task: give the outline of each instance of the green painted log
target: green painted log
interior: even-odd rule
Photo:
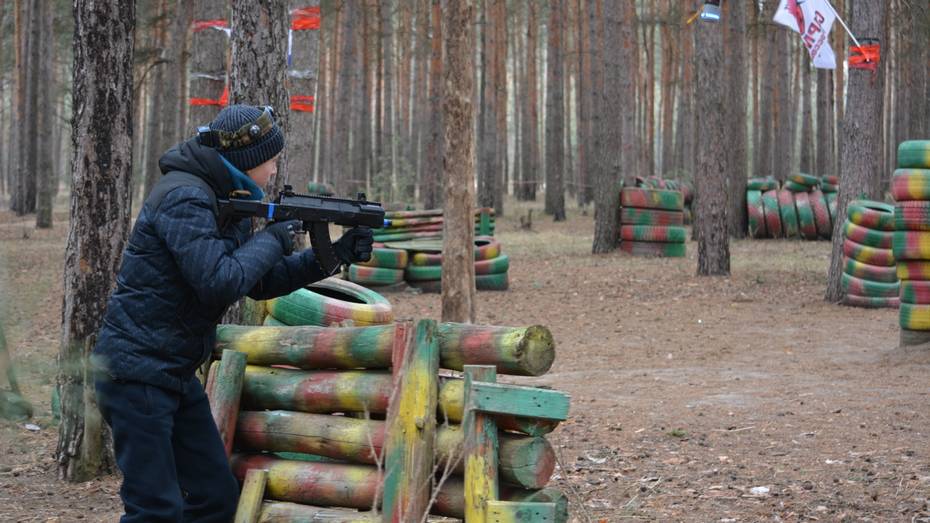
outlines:
[[[474,408],[477,395],[472,386],[478,382],[496,382],[496,372],[494,366],[478,365],[467,365],[464,370],[465,380],[465,400],[466,410],[463,422],[463,459],[465,463],[465,472],[464,476],[465,521],[488,521],[488,501],[500,499],[499,490],[500,486],[498,470],[498,430],[492,417]]]
[[[262,506],[258,522],[263,523],[378,523],[382,521],[381,516],[371,511],[363,512],[353,510],[316,507],[303,504],[273,501],[265,501]]]
[[[212,394],[209,398],[211,412],[228,456],[231,452],[244,383],[244,379],[247,358],[245,354],[231,350],[223,350],[221,359],[211,389]]]
[[[242,390],[242,405],[244,409],[294,411],[327,414],[335,412],[381,414],[386,414],[393,385],[391,375],[386,372],[372,371],[306,371],[254,366],[247,366]],[[463,402],[464,390],[463,380],[449,379],[442,381],[439,391],[439,414],[451,423],[460,423],[464,416]],[[559,423],[554,421],[514,416],[497,416],[499,428],[538,436],[551,432]],[[259,417],[265,423],[293,423],[283,416],[279,418]],[[348,430],[348,425],[338,425],[338,430]],[[359,428],[363,424],[353,423],[354,427]]]
[[[217,329],[216,352],[229,348],[246,353],[252,365],[288,365],[305,369],[334,368],[386,368],[390,366],[394,325],[347,328],[301,327],[253,327],[221,324]],[[547,373],[555,358],[554,341],[550,331],[542,326],[518,327],[503,327],[441,322],[439,329],[441,368],[461,371],[466,364],[484,364],[495,365],[501,374],[538,376]]]
[[[381,456],[385,442],[385,421],[338,416],[276,410],[272,411],[242,411],[239,416],[235,439],[237,450],[246,451],[313,455],[356,464],[376,464],[376,456]],[[548,482],[554,470],[555,454],[551,445],[544,437],[519,435],[501,432],[500,436],[499,469],[502,482],[530,489],[543,488]],[[438,426],[436,441],[436,464],[442,471],[450,462],[457,474],[462,474],[465,466],[461,459],[463,437],[460,425],[443,424]]]
[[[556,516],[555,523],[564,523],[568,521],[568,499],[563,493],[553,488],[547,488],[539,490],[529,490],[510,487],[503,485],[500,491],[500,497],[507,501],[552,503],[556,504]],[[464,490],[464,483],[462,479],[455,477],[447,479],[440,487],[436,497],[436,502],[431,510],[432,514],[450,517],[463,518],[465,513]]]

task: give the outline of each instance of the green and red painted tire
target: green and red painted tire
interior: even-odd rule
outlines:
[[[823,193],[819,190],[814,190],[809,194],[809,198],[814,217],[817,230],[819,236],[824,239],[828,239],[832,238],[832,222],[827,202]]]
[[[663,243],[649,242],[627,241],[621,241],[620,246],[621,250],[630,254],[638,256],[669,257],[684,257],[686,253],[686,243]]]
[[[826,194],[834,194],[838,193],[839,188],[837,184],[823,183],[820,186],[821,190]]]
[[[485,275],[505,273],[509,270],[509,257],[503,254],[498,257],[486,260],[475,261],[475,275]]]
[[[843,290],[848,294],[869,297],[879,297],[883,298],[898,297],[899,289],[899,282],[889,283],[871,281],[858,278],[845,273],[841,275],[841,282]]]
[[[921,169],[913,168],[911,169],[897,169],[894,173],[891,184],[891,193],[896,202],[918,200],[930,200],[930,169]]]
[[[894,221],[896,230],[902,231],[907,230],[930,231],[930,201],[905,201],[896,203],[894,211]]]
[[[835,224],[837,219],[837,209],[838,205],[837,200],[837,193],[829,193],[824,191],[824,195],[827,202],[829,212],[831,218],[831,222]]]
[[[687,231],[684,227],[668,226],[628,225],[621,226],[621,240],[626,241],[652,242],[675,243],[684,243],[687,239]]]
[[[821,183],[825,183],[834,185],[838,185],[839,183],[839,177],[835,175],[824,175],[822,176],[821,177]]]
[[[902,302],[900,305],[899,324],[901,328],[909,330],[922,331],[926,331],[930,330],[930,305],[920,305],[910,304]]]
[[[805,173],[797,173],[789,176],[788,180],[800,185],[806,186],[812,188],[818,185],[822,181],[819,177]]]
[[[621,210],[621,224],[626,225],[648,225],[659,226],[682,225],[684,221],[684,216],[682,211],[671,211],[652,209],[638,209],[630,207],[623,207]]]
[[[801,237],[807,240],[816,240],[818,237],[818,231],[811,203],[809,197],[809,193],[796,193],[794,194],[799,226],[799,230]]]
[[[476,275],[476,290],[483,291],[504,291],[509,289],[509,278],[508,273],[500,273],[498,274]],[[424,281],[409,282],[410,286],[417,288],[422,292],[427,293],[441,293],[441,280],[426,280]]]
[[[897,163],[899,168],[911,168],[930,169],[930,140],[909,140],[901,143],[898,147]]]
[[[778,196],[779,211],[781,216],[782,229],[786,238],[795,238],[799,236],[799,227],[797,213],[794,198],[794,193],[784,189],[777,192]]]
[[[847,294],[843,299],[843,304],[850,306],[865,308],[891,308],[895,309],[899,308],[900,303],[900,299],[896,297],[880,298],[851,295]]]
[[[379,325],[391,323],[395,317],[390,303],[382,295],[354,283],[336,278],[327,278],[287,295],[267,301],[268,312],[276,319],[289,325],[331,326],[351,319],[355,326]]]
[[[770,177],[765,178],[752,178],[747,181],[747,190],[751,190],[765,192],[771,190],[775,190],[779,189],[778,181]]]
[[[897,260],[930,260],[930,232],[926,231],[895,231],[893,234],[893,243],[892,248],[894,256]]]
[[[353,264],[349,266],[348,275],[349,281],[368,287],[375,286],[382,286],[395,284],[403,281],[404,273],[403,269],[363,266]]]
[[[807,193],[814,187],[799,183],[792,180],[787,180],[784,184],[783,188],[791,192],[796,193]]]
[[[848,220],[855,224],[871,229],[883,231],[894,231],[894,207],[890,205],[880,202],[867,200],[855,200],[850,202],[847,208],[847,216]]]
[[[779,238],[783,236],[783,231],[778,202],[778,192],[774,190],[763,192],[762,199],[767,232],[770,238]]]
[[[641,188],[624,188],[621,192],[621,207],[627,207],[669,210],[675,210],[679,211],[683,210],[684,206],[683,196],[681,192],[677,191]]]
[[[367,267],[376,267],[390,269],[404,269],[407,265],[409,260],[408,251],[401,249],[377,248],[373,248],[370,261],[364,262],[360,262],[356,265]]]
[[[844,237],[863,245],[884,249],[888,249],[892,248],[893,233],[884,231],[875,230],[860,226],[848,221],[844,225]]]
[[[849,239],[845,239],[843,243],[843,251],[844,255],[857,261],[873,265],[891,267],[895,265],[895,258],[891,249],[880,249],[859,244]]]
[[[748,190],[747,195],[748,234],[750,238],[765,238],[767,235],[761,191],[755,190]]]
[[[924,280],[905,280],[900,282],[900,298],[902,303],[925,305],[930,305],[930,281]]]
[[[885,283],[894,283],[899,281],[897,269],[895,266],[879,266],[867,264],[848,257],[844,257],[844,273],[854,277],[866,280]]]
[[[930,281],[930,261],[909,260],[899,260],[896,264],[896,272],[898,277],[901,281],[910,280]]]

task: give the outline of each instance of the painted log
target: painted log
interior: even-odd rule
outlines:
[[[438,391],[439,345],[436,337],[437,325],[434,320],[418,320],[415,325],[409,322],[398,324],[394,347],[395,363],[395,386],[385,425],[387,430],[384,451],[384,490],[382,508],[384,522],[416,521],[427,510],[431,492],[433,457],[435,443]]]
[[[467,365],[465,369],[465,418],[463,422],[463,442],[465,470],[464,475],[465,519],[471,521],[488,522],[488,502],[499,499],[498,448],[498,431],[493,419],[484,413],[478,411],[474,408],[477,398],[473,391],[473,384],[477,382],[496,382],[495,368],[491,366]]]
[[[350,328],[300,327],[257,327],[230,325],[219,325],[217,329],[216,352],[228,348],[247,353],[251,365],[288,365],[305,369],[334,368],[389,368],[394,326],[390,325]],[[439,323],[440,367],[460,371],[466,364],[495,365],[500,374],[539,376],[547,373],[555,357],[554,341],[550,331],[542,326],[518,327],[506,327],[449,323]]]
[[[259,469],[251,469],[246,473],[239,499],[234,521],[234,523],[257,523],[261,508],[267,477],[267,471]]]
[[[392,389],[392,378],[388,372],[378,371],[303,371],[250,365],[246,367],[242,398],[242,407],[252,410],[276,409],[316,413],[353,412],[386,413]]]
[[[358,419],[340,416],[282,411],[242,411],[239,416],[235,440],[237,449],[244,451],[262,451],[280,453],[297,453],[324,457],[356,464],[376,464],[376,456],[381,456],[385,438],[385,421]],[[551,444],[543,437],[525,436],[500,432],[499,473],[502,482],[530,489],[542,488],[547,484],[554,470],[555,454]],[[460,476],[464,471],[462,457],[463,434],[459,425],[439,425],[436,435],[435,457],[439,470],[444,470],[449,463]]]
[[[531,490],[502,486],[500,492],[502,499],[509,501],[539,503],[554,503],[556,507],[555,523],[565,523],[568,519],[568,499],[563,493],[553,488],[547,488],[539,490]],[[449,477],[440,487],[437,493],[435,502],[431,510],[432,514],[449,517],[463,518],[465,513],[464,488],[464,482],[461,478]]]
[[[372,523],[381,521],[380,516],[372,511],[362,512],[354,510],[317,507],[295,503],[272,501],[264,501],[258,523],[356,523]]]
[[[223,350],[222,359],[217,369],[209,400],[211,411],[228,456],[231,452],[243,385],[246,366],[246,354],[230,350]]]

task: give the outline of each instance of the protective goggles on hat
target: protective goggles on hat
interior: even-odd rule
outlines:
[[[199,126],[197,140],[199,144],[219,150],[231,150],[245,147],[260,139],[271,131],[274,127],[275,122],[274,111],[271,106],[264,106],[262,114],[252,122],[246,124],[235,131],[214,130],[207,126]]]

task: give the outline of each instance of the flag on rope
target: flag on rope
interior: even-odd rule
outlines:
[[[828,39],[833,24],[837,15],[828,0],[781,0],[774,16],[774,22],[788,27],[801,35],[803,41],[813,61],[814,66],[818,68],[836,69],[836,58]]]

